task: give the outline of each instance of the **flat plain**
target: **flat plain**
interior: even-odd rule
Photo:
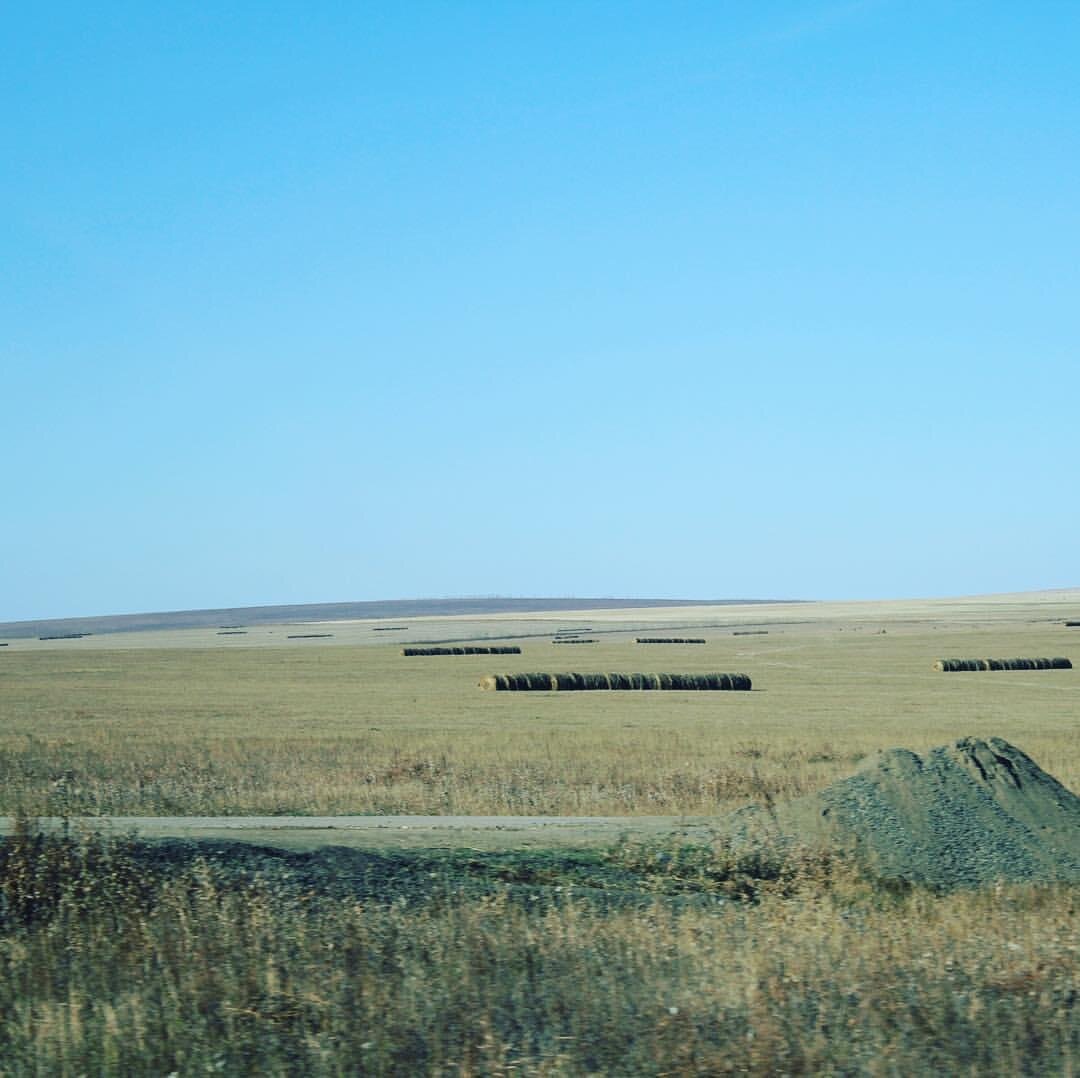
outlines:
[[[850,773],[864,754],[898,745],[920,751],[965,737],[1004,737],[1072,790],[1080,790],[1080,670],[937,673],[939,657],[1077,657],[1079,591],[961,600],[617,611],[313,624],[223,636],[205,628],[47,640],[12,639],[0,652],[0,812],[19,818],[0,849],[0,1073],[13,1074],[489,1075],[1075,1074],[1080,1066],[1080,907],[1076,885],[1028,883],[946,891],[870,875],[838,855],[786,851],[742,854],[709,834],[708,819],[747,804],[813,792]],[[317,841],[204,841],[97,832],[83,821],[46,836],[26,817],[248,815],[316,817],[367,814],[605,817],[601,845],[566,846],[555,822],[535,840],[506,829],[492,846],[475,830],[402,826],[367,842],[327,829]],[[539,671],[746,672],[752,692],[481,692],[483,674]],[[520,643],[522,655],[403,657],[402,644],[433,640]],[[635,635],[705,637],[705,645],[635,645]],[[598,643],[569,647],[551,643],[557,629],[586,630]]]

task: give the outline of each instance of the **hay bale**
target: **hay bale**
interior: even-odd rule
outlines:
[[[635,642],[639,644],[706,644],[705,638],[685,638],[669,637],[665,638],[657,637],[650,637],[648,638],[636,638]]]
[[[1068,620],[1064,623],[1066,627],[1080,627],[1080,621],[1076,620]]]
[[[752,687],[751,678],[745,674],[711,673],[699,674],[645,673],[532,673],[487,675],[479,680],[479,687],[487,691],[575,691],[608,690],[638,691],[681,690],[707,691],[734,690],[749,691]]]
[[[558,637],[552,640],[552,644],[589,644],[597,642],[595,638]]]
[[[768,630],[735,630],[732,635],[736,636],[751,635],[768,635]]]
[[[1033,658],[1025,658],[1005,659],[938,659],[933,665],[934,670],[941,672],[1027,670],[1072,669],[1072,662],[1067,658],[1061,657],[1045,658],[1041,657]]]

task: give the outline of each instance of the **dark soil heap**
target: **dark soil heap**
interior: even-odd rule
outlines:
[[[1080,882],[1080,799],[1034,763],[1025,753],[1000,738],[966,738],[919,756],[905,749],[892,749],[868,758],[854,775],[836,783],[817,794],[770,807],[752,806],[736,814],[736,837],[745,841],[777,840],[852,850],[877,875],[945,889],[979,886],[996,882]]]

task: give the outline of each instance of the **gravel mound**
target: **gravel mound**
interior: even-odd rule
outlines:
[[[1015,746],[999,738],[965,738],[922,755],[898,748],[878,753],[864,761],[855,774],[814,795],[772,806],[752,806],[735,815],[735,838],[740,841],[778,841],[850,849],[878,875],[944,889],[976,887],[997,882],[1080,882],[1080,800]]]

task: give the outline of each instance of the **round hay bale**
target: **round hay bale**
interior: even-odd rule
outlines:
[[[934,662],[933,668],[938,671],[950,672],[963,671],[989,671],[1020,670],[1024,671],[1058,669],[1072,669],[1072,664],[1068,658],[1025,657],[1002,659],[941,659]]]

